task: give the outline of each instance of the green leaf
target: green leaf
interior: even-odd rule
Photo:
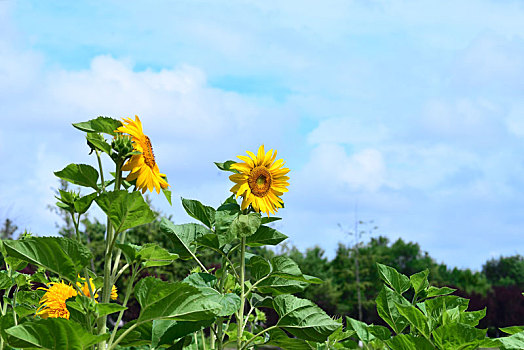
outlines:
[[[283,219],[279,217],[262,217],[261,222],[262,225],[266,224],[276,221]]]
[[[277,276],[272,276],[259,283],[257,287],[256,287],[259,292],[266,294],[278,295],[285,294],[292,294],[300,292],[304,290],[309,284],[305,282],[294,280],[289,279]]]
[[[143,261],[143,267],[154,267],[170,265],[174,261],[178,258],[178,254],[171,253],[165,249],[161,247],[155,243],[150,243],[141,247],[141,248],[138,252],[139,259]]]
[[[278,295],[273,301],[274,308],[279,316],[279,320],[277,326],[292,334],[298,338],[311,341],[322,342],[326,341],[330,334],[339,328],[340,324],[329,317],[325,312],[312,302],[305,299],[301,299],[291,295]]]
[[[90,187],[98,191],[97,183],[99,175],[97,170],[90,165],[82,164],[70,164],[60,171],[54,172],[55,175],[60,178],[67,181],[79,186]]]
[[[291,350],[310,350],[317,349],[310,345],[305,341],[301,339],[293,338],[289,338],[284,331],[277,328],[269,331],[269,342],[265,343],[264,345],[274,346],[282,349]]]
[[[376,338],[370,331],[369,326],[365,323],[354,319],[350,317],[346,317],[347,325],[347,329],[355,331],[357,336],[359,340],[365,343],[369,343],[370,342]]]
[[[215,214],[215,231],[217,235],[220,246],[221,247],[234,241],[237,237],[234,232],[230,229],[233,222],[241,213],[239,204],[234,203],[225,203],[218,208]]]
[[[174,244],[174,252],[179,255],[183,259],[190,259],[196,250],[196,246],[195,243],[198,238],[210,233],[208,229],[201,225],[192,223],[188,224],[176,225],[167,219],[162,217],[160,229],[169,236]]]
[[[123,310],[127,310],[127,307],[114,303],[97,303],[96,306],[98,312],[98,316],[102,316],[107,315],[118,312]]]
[[[249,261],[250,270],[252,277],[256,280],[258,280],[270,274],[271,270],[271,267],[269,262],[261,256],[256,255],[252,257],[251,257]]]
[[[379,263],[377,263],[378,273],[379,271],[380,278],[393,288],[397,293],[402,294],[409,289],[411,285],[410,280],[407,276],[398,272],[393,268]]]
[[[238,162],[231,160],[229,160],[222,163],[216,162],[213,163],[220,169],[220,170],[234,172],[234,173],[238,173],[238,171],[234,169],[231,169],[230,166]]]
[[[511,326],[509,327],[499,328],[501,331],[507,334],[512,335],[517,333],[524,332],[524,326]]]
[[[136,191],[129,193],[124,190],[106,192],[95,199],[95,200],[99,206],[108,216],[117,233],[123,232],[127,229],[152,222],[155,218],[155,215],[143,198],[140,192]]]
[[[438,328],[432,332],[436,347],[443,349],[477,349],[480,344],[486,337],[486,331],[458,323],[449,323]]]
[[[118,345],[121,346],[138,346],[147,345],[151,344],[152,334],[152,329],[153,321],[141,323],[135,327],[133,331],[129,332],[122,340]],[[119,338],[128,328],[137,323],[136,319],[128,322],[121,328],[117,332],[116,338]]]
[[[8,272],[9,271],[4,270],[0,271],[0,290],[5,290],[10,288],[13,284],[12,278],[8,276]]]
[[[101,341],[109,338],[109,333],[101,335],[92,335],[75,322],[60,318],[49,318],[35,321],[29,321],[5,330],[8,335],[13,337],[9,339],[9,345],[18,348],[31,348],[61,350],[76,350],[87,349],[94,344]]]
[[[459,317],[459,322],[465,324],[472,326],[476,326],[478,325],[480,320],[484,318],[486,315],[486,308],[477,311],[467,312],[460,312]]]
[[[172,201],[171,196],[172,198],[172,192],[170,190],[162,188],[162,191],[169,204],[172,205]]]
[[[430,332],[428,321],[426,316],[422,312],[412,305],[400,304],[396,304],[399,313],[403,316],[408,320],[412,327],[416,328],[419,332],[427,338],[429,338]]]
[[[396,305],[398,304],[407,305],[411,305],[403,296],[389,288],[384,285],[376,299],[377,311],[379,315],[395,332],[397,334],[401,333],[407,326],[408,322],[405,317],[400,314]]]
[[[90,261],[92,254],[89,249],[74,240],[68,238],[50,237],[31,237],[23,240],[11,241],[3,241],[6,252],[11,256],[42,267],[72,281],[76,281],[77,275]]]
[[[504,337],[496,339],[502,344],[502,345],[501,349],[506,350],[519,350],[524,349],[524,331],[522,332],[514,333],[514,334],[508,337]]]
[[[213,233],[209,233],[204,235],[197,238],[197,243],[200,245],[217,251],[220,250],[220,246],[219,241],[217,235]]]
[[[152,330],[152,339],[151,348],[157,348],[162,345],[171,345],[178,339],[207,327],[208,327],[212,324],[214,319],[190,322],[185,321],[163,320],[154,320]]]
[[[425,298],[429,298],[434,297],[446,295],[453,293],[453,292],[457,290],[452,288],[447,287],[443,287],[439,288],[432,286],[430,286],[427,291]]]
[[[246,242],[247,246],[256,247],[267,245],[276,245],[289,237],[272,228],[261,225],[252,236],[247,237]]]
[[[271,259],[272,271],[272,276],[276,276],[281,277],[287,279],[310,283],[319,284],[323,281],[315,277],[307,276],[303,275],[298,265],[290,258],[283,256],[278,256]]]
[[[151,277],[147,277],[140,280],[135,287],[135,295],[141,307],[141,311],[137,322],[143,322],[156,319],[172,319],[182,321],[199,321],[212,319],[221,311],[222,307],[211,297],[202,292],[199,288],[195,287],[183,282],[170,283]]]
[[[422,337],[417,337],[413,335],[409,334],[399,334],[386,341],[387,345],[393,350],[435,350],[434,346],[426,339]]]
[[[197,220],[198,220],[211,229],[214,223],[215,219],[215,209],[209,206],[205,206],[200,201],[187,199],[182,198],[182,204],[187,213],[192,217]]]
[[[110,156],[112,150],[111,145],[107,143],[103,136],[97,133],[88,132],[86,136],[86,139],[89,145],[92,147],[94,146],[97,149],[106,153]]]
[[[421,291],[426,289],[429,285],[428,279],[429,271],[430,270],[426,269],[425,270],[414,274],[409,277],[412,286],[414,290],[416,295],[418,295]]]
[[[221,305],[221,309],[217,316],[229,316],[239,310],[241,302],[241,300],[238,295],[231,293],[222,294],[213,288],[217,283],[216,277],[210,274],[204,273],[193,273],[186,277],[183,281],[198,288],[202,292],[212,300]]]
[[[230,228],[232,233],[238,238],[251,236],[258,230],[261,224],[261,217],[260,213],[250,213],[246,215],[243,214],[239,215],[235,218],[231,224]]]
[[[96,118],[85,122],[82,122],[71,124],[76,128],[82,131],[92,133],[94,132],[97,133],[99,132],[108,134],[114,136],[117,134],[116,129],[122,126],[122,123],[118,120],[108,117],[100,116]]]
[[[75,211],[76,212],[80,214],[84,214],[88,210],[91,205],[93,201],[97,196],[97,192],[95,192],[88,195],[82,197],[74,201],[74,205]]]

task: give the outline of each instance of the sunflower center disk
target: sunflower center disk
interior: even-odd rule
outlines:
[[[148,136],[145,136],[146,140],[146,146],[143,153],[144,160],[145,164],[152,168],[156,165],[154,154],[151,142]]]
[[[267,194],[271,187],[272,179],[271,175],[269,171],[266,167],[262,166],[258,166],[252,170],[248,178],[248,184],[254,196],[263,197]]]

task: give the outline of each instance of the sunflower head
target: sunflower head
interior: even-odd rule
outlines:
[[[89,290],[91,286],[91,289],[94,293],[94,299],[97,299],[99,295],[96,291],[96,288],[93,282],[93,278],[89,278],[89,282],[90,286],[87,285],[86,279],[79,276],[79,278],[80,282],[76,282],[79,289],[81,289],[83,294],[87,297],[91,297],[90,290]]]
[[[272,150],[265,152],[263,144],[258,149],[257,155],[249,151],[246,152],[249,156],[237,156],[242,162],[232,164],[231,168],[239,172],[229,177],[236,184],[230,189],[236,196],[243,198],[241,206],[242,210],[246,209],[250,204],[256,212],[262,212],[275,214],[278,209],[283,207],[283,200],[280,198],[287,189],[289,177],[285,176],[289,171],[288,167],[283,169],[284,161],[281,159],[275,161],[277,152]]]
[[[165,189],[170,186],[165,179],[166,175],[161,173],[156,162],[151,141],[143,132],[141,121],[136,115],[134,121],[128,117],[123,119],[123,125],[115,130],[118,132],[128,134],[131,138],[133,149],[141,154],[135,154],[126,162],[122,168],[123,171],[131,171],[125,180],[132,181],[136,180],[136,185],[144,194],[147,189],[151,192],[155,189],[159,194],[161,189]]]
[[[37,288],[39,289],[46,290],[46,292],[40,301],[40,306],[37,311],[36,314],[44,318],[64,318],[69,319],[70,314],[66,306],[66,300],[77,295],[77,293],[72,286],[61,282],[58,283],[54,282],[50,282],[46,288]]]

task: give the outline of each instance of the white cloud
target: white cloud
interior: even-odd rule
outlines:
[[[346,117],[342,118],[331,118],[320,122],[317,128],[308,135],[308,141],[313,144],[332,143],[355,145],[361,146],[364,145],[375,145],[384,142],[388,136],[388,129],[382,123],[362,118],[355,118]]]

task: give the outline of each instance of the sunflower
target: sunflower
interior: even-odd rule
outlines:
[[[77,293],[73,287],[62,282],[52,282],[48,284],[47,288],[40,287],[39,289],[46,290],[46,292],[40,301],[40,306],[35,313],[43,318],[64,318],[69,319],[70,314],[66,306],[66,300],[77,295]]]
[[[240,172],[229,177],[236,184],[231,188],[231,192],[235,193],[237,197],[241,196],[243,200],[241,205],[242,211],[251,205],[256,212],[262,212],[275,214],[278,209],[283,207],[283,201],[280,197],[287,189],[289,177],[285,175],[289,172],[289,168],[282,168],[285,162],[281,159],[275,161],[277,151],[270,150],[266,154],[263,144],[258,149],[257,155],[249,151],[245,152],[250,156],[237,156],[242,162],[231,165],[231,168]]]
[[[89,278],[90,286],[87,285],[86,279],[79,276],[78,275],[78,279],[81,281],[76,283],[79,289],[81,289],[83,294],[87,297],[91,297],[90,290],[89,292],[89,287],[91,287],[91,290],[95,292],[94,297],[95,299],[98,298],[98,293],[94,290],[96,290],[95,286],[93,282],[93,278]]]
[[[166,175],[159,172],[158,166],[156,163],[151,142],[148,136],[144,135],[141,122],[137,115],[134,121],[129,118],[123,118],[124,125],[116,129],[117,132],[129,134],[132,138],[134,150],[141,153],[137,155],[134,155],[126,162],[122,168],[123,171],[130,171],[126,179],[128,181],[136,180],[136,186],[144,193],[148,188],[151,193],[155,188],[158,194],[161,189],[166,189],[169,185],[165,179]]]

